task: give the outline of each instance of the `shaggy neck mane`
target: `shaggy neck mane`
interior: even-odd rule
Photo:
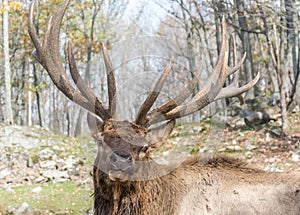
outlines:
[[[118,214],[139,215],[146,214],[147,209],[142,206],[149,205],[150,207],[149,203],[153,201],[153,196],[158,197],[159,190],[162,189],[161,184],[161,179],[157,178],[152,180],[144,181],[130,181],[123,183],[119,182],[111,183],[108,178],[107,174],[98,169],[99,168],[94,167],[94,199],[95,203],[94,214],[109,214],[107,215]],[[152,191],[155,195],[151,195]]]
[[[171,203],[163,200],[168,198],[165,197],[172,197],[172,190],[179,185],[170,182],[176,178],[175,172],[190,168],[198,168],[233,169],[248,173],[261,172],[260,170],[249,168],[246,163],[234,158],[222,157],[218,157],[205,160],[201,160],[199,156],[191,156],[178,167],[168,174],[148,181],[131,181],[123,183],[119,182],[112,183],[106,174],[94,166],[94,186],[95,190],[94,195],[94,199],[96,208],[94,208],[96,214],[106,214],[111,215],[118,214],[139,215],[146,214],[151,209],[148,207],[153,207],[150,202],[161,202],[160,207],[155,210],[155,211],[164,213],[164,207]],[[158,166],[152,167],[152,173],[157,170]],[[151,208],[152,212],[153,208]]]
[[[107,184],[106,180],[109,180],[106,174],[98,170],[95,171],[96,168],[94,168],[94,173],[98,174],[94,178],[94,186],[95,190],[94,195],[95,206],[94,211],[95,209],[95,214],[139,214],[137,210],[138,209],[137,205],[139,205],[138,186],[138,182],[122,183],[111,183]]]

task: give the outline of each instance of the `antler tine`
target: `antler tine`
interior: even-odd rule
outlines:
[[[212,83],[211,82],[209,87],[205,86],[203,90],[202,90],[195,96],[199,97],[187,105],[178,106],[180,107],[174,109],[166,114],[165,115],[166,120],[180,118],[186,116],[195,112],[203,108],[209,104],[214,101],[214,99],[220,90],[220,87],[222,87],[225,81],[226,76],[225,73],[227,73],[228,69],[227,62],[228,64],[228,53],[227,51],[224,55],[224,59],[222,67],[221,67],[224,72],[220,75],[216,82],[216,84]]]
[[[235,66],[229,69],[228,66],[228,55],[229,51],[228,38],[225,20],[223,16],[222,25],[223,29],[222,36],[222,45],[221,50],[217,64],[214,69],[214,70],[210,75],[204,86],[193,98],[191,102],[185,105],[181,105],[174,108],[165,113],[161,112],[154,112],[150,117],[148,124],[154,124],[162,121],[175,119],[183,117],[193,113],[203,108],[212,102],[218,99],[239,96],[240,94],[245,92],[255,85],[259,79],[260,75],[259,74],[251,81],[247,84],[241,87],[238,87],[238,72],[244,61],[246,56],[245,53],[243,57],[237,64],[235,41],[234,44],[234,62]],[[223,88],[223,86],[228,75],[235,74],[233,82],[230,86]]]
[[[224,61],[228,61],[229,60],[224,58],[228,57],[229,50],[228,37],[227,30],[225,18],[223,16],[222,25],[223,29],[222,36],[222,45],[217,64],[212,72],[208,78],[208,79],[202,90],[201,90],[194,96],[193,100],[195,101],[205,96],[206,92],[216,96],[215,93],[218,93],[222,88],[226,80],[226,78],[228,74],[228,65],[224,66]],[[216,84],[213,83],[216,82]]]
[[[241,65],[238,65],[241,63],[237,63],[236,44],[235,38],[236,37],[232,36],[233,40],[233,57],[234,65],[236,65],[232,68],[239,68],[235,71],[234,76],[232,83],[228,86],[222,89],[218,95],[215,99],[216,100],[222,99],[225,98],[229,98],[238,96],[243,93],[247,91],[255,85],[258,81],[260,77],[260,73],[257,74],[256,77],[247,84],[241,87],[238,87],[238,79]],[[242,97],[238,99],[240,99],[240,103],[243,104],[243,99]],[[243,59],[246,57],[246,53],[245,52]]]
[[[71,43],[68,43],[67,46],[68,57],[70,72],[73,80],[79,90],[90,103],[91,105],[95,106],[95,113],[99,116],[105,121],[109,119],[111,117],[107,112],[107,110],[95,95],[92,91],[86,84],[85,82],[80,75],[78,71],[76,63],[72,49],[72,47]]]
[[[203,88],[195,95],[192,101],[188,104],[179,106],[164,114],[154,116],[148,124],[152,124],[166,120],[180,118],[195,112],[201,109],[209,104],[214,101],[215,98],[221,90],[228,74],[228,48],[229,50],[228,43],[228,38],[226,25],[224,17],[222,23],[223,28],[222,37],[222,45],[221,50],[217,64],[214,69],[214,70],[210,75],[206,83]]]
[[[243,57],[242,58],[238,63],[236,61],[238,60],[235,60],[235,66],[233,67],[229,67],[228,71],[228,75],[234,74],[235,73],[240,69],[244,62],[246,58],[247,53],[244,53]]]
[[[61,76],[67,80],[66,77],[65,72],[62,65],[61,58],[60,60],[61,57],[59,53],[59,38],[62,20],[68,5],[69,5],[70,0],[65,0],[61,6],[55,14],[49,19],[47,29],[43,43],[42,48],[42,52],[45,57],[45,61],[47,69],[51,65],[51,69],[54,69],[53,73],[60,73]],[[57,68],[53,67],[53,64],[56,64]]]
[[[51,78],[53,82],[59,90],[63,93],[71,100],[93,113],[95,113],[103,119],[107,119],[107,113],[103,111],[104,107],[100,105],[96,102],[96,106],[92,103],[98,100],[89,100],[88,92],[84,93],[81,86],[81,91],[76,90],[67,79],[61,60],[59,52],[59,37],[62,19],[69,4],[70,0],[65,0],[62,5],[54,15],[49,19],[47,28],[45,36],[42,45],[41,45],[34,26],[33,21],[33,12],[35,4],[34,0],[30,8],[29,18],[28,31],[36,49],[36,53],[35,57],[42,65],[46,70]],[[70,65],[74,73],[74,66]],[[72,60],[72,53],[70,57],[71,62]]]
[[[103,42],[102,41],[101,46],[104,60],[106,68],[107,76],[108,91],[109,105],[108,111],[109,111],[110,116],[115,117],[116,111],[116,101],[117,103],[116,96],[116,83],[115,79],[114,72],[110,58],[107,52],[107,50]]]
[[[166,80],[168,75],[170,72],[172,68],[173,63],[173,59],[171,59],[169,64],[164,70],[162,74],[152,90],[144,102],[141,106],[138,112],[135,122],[139,125],[145,125],[146,121],[147,121],[146,117],[148,112],[149,111],[156,100]]]
[[[247,91],[253,87],[258,81],[260,78],[260,73],[258,73],[255,78],[245,85],[241,86],[243,87],[238,87],[233,83],[227,87],[223,88],[215,99],[216,100],[218,100],[224,98],[228,98],[235,97]]]
[[[200,67],[192,80],[187,87],[180,91],[175,97],[175,98],[168,101],[166,103],[150,112],[148,116],[150,123],[154,117],[158,114],[164,114],[175,108],[183,103],[188,97],[192,95],[193,91],[196,87],[200,79],[203,69],[203,61],[201,61]]]
[[[34,27],[33,17],[34,17],[33,13],[36,2],[36,0],[33,0],[30,6],[29,14],[28,27],[28,32],[33,43],[36,49],[36,50],[33,54],[36,59],[45,67],[45,66],[43,63],[42,57],[41,52],[42,54],[42,48],[40,40],[38,37],[35,26]]]
[[[170,100],[166,103],[160,107],[156,108],[148,115],[150,124],[154,118],[158,117],[158,115],[164,114],[170,111],[183,103],[192,93],[194,89],[197,85],[199,81],[202,72],[203,62],[201,62],[201,64],[197,73],[193,80],[191,82],[186,89],[178,93],[178,94],[174,99]],[[236,52],[236,48],[234,48],[234,62],[235,60],[234,66],[229,68],[228,71],[228,75],[235,73],[236,74],[236,78],[233,79],[237,80],[237,72],[243,64],[245,60],[246,56],[246,52],[244,55],[241,60],[237,63]],[[235,47],[235,43],[234,41],[234,45]]]

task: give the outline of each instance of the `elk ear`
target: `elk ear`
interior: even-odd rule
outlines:
[[[90,113],[88,113],[87,118],[88,126],[92,135],[93,136],[98,133],[103,131],[103,122],[100,120],[95,116]]]
[[[149,130],[146,136],[146,138],[149,142],[149,147],[153,149],[162,146],[165,142],[167,138],[171,133],[175,125],[176,121],[175,120],[171,120],[166,123],[162,125],[155,128]]]

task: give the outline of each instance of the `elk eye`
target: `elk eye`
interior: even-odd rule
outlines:
[[[141,152],[145,152],[144,153],[148,150],[148,146],[144,146],[141,150]]]
[[[98,146],[102,146],[103,142],[102,138],[98,139],[97,140],[97,144]]]

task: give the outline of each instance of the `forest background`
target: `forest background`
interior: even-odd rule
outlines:
[[[65,45],[68,40],[72,43],[81,74],[91,87],[103,101],[107,101],[105,73],[101,56],[101,40],[109,48],[116,71],[118,89],[120,97],[118,106],[122,116],[131,119],[146,96],[137,89],[143,87],[144,92],[150,89],[152,83],[145,83],[141,80],[153,79],[166,65],[170,57],[174,57],[176,62],[167,89],[170,97],[178,89],[178,84],[184,86],[194,76],[202,61],[204,62],[202,79],[199,83],[199,88],[216,63],[221,41],[221,20],[224,15],[226,19],[230,35],[231,51],[234,37],[236,43],[238,60],[246,52],[247,56],[239,77],[240,85],[247,83],[259,72],[261,76],[259,83],[244,96],[246,102],[255,99],[260,103],[267,100],[268,106],[278,106],[281,122],[282,134],[288,134],[288,114],[298,106],[300,101],[300,59],[299,55],[300,45],[300,0],[251,0],[246,2],[241,0],[219,1],[184,0],[144,1],[90,0],[92,1],[72,1],[64,18],[61,35],[61,57],[66,63]],[[85,111],[71,102],[55,88],[46,72],[32,56],[33,47],[27,32],[28,9],[30,1],[13,1],[3,0],[1,5],[0,40],[0,123],[23,125],[38,125],[63,135],[78,136],[85,130]],[[40,36],[43,37],[49,16],[54,13],[62,1],[58,0],[52,1],[39,1],[36,11],[35,25]],[[218,104],[213,109],[201,112],[185,120],[198,120],[214,114],[217,110]],[[235,99],[226,100],[226,105],[232,105]],[[230,65],[234,64],[231,56]]]

